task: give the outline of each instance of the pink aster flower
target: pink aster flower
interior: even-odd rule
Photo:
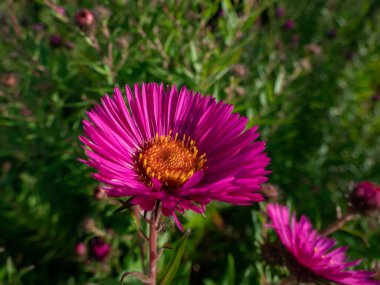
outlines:
[[[307,217],[303,216],[297,222],[295,214],[291,215],[287,207],[276,204],[269,204],[267,208],[268,214],[272,222],[271,226],[273,227],[289,255],[288,260],[289,269],[293,271],[295,277],[304,281],[309,281],[321,279],[347,285],[371,285],[380,284],[379,281],[372,279],[373,273],[362,270],[348,270],[348,268],[360,264],[361,260],[353,261],[347,261],[346,251],[347,247],[333,248],[336,244],[335,240],[321,235],[313,228],[311,223]]]
[[[264,151],[264,143],[256,140],[259,136],[256,127],[246,130],[248,119],[232,113],[233,106],[188,90],[184,86],[179,92],[175,86],[164,88],[163,84],[150,83],[140,86],[136,84],[133,91],[126,85],[126,101],[119,89],[115,89],[112,97],[107,95],[88,114],[89,119],[83,122],[85,136],[80,137],[89,160],[84,162],[97,170],[95,178],[105,184],[104,188],[109,196],[131,198],[130,202],[145,211],[151,211],[159,201],[165,216],[172,216],[180,227],[176,214],[189,210],[201,213],[205,211],[205,207],[211,200],[215,200],[242,205],[247,205],[264,200],[259,191],[261,183],[267,181],[265,167],[270,163]]]

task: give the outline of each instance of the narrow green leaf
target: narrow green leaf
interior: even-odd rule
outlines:
[[[235,283],[235,264],[233,256],[230,253],[228,256],[228,262],[227,275],[228,285],[234,285]]]
[[[189,235],[190,235],[190,231],[187,231],[181,239],[177,245],[170,260],[168,265],[165,270],[161,273],[159,274],[158,283],[161,285],[167,285],[172,284],[172,282],[175,276],[180,264],[183,255],[185,250]]]

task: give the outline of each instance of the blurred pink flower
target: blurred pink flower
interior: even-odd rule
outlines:
[[[259,193],[260,184],[267,180],[265,167],[270,163],[264,151],[265,143],[256,140],[259,136],[256,127],[246,130],[248,119],[232,113],[233,106],[221,102],[217,103],[214,98],[190,91],[183,87],[179,92],[175,86],[164,88],[163,84],[150,84],[134,85],[134,92],[126,85],[127,102],[117,87],[112,97],[104,96],[101,104],[97,105],[88,113],[89,119],[83,122],[85,135],[80,137],[89,160],[84,162],[98,171],[93,177],[105,184],[104,188],[109,196],[121,197],[126,196],[131,198],[130,202],[141,207],[145,211],[151,211],[155,206],[157,201],[161,202],[163,214],[174,218],[177,224],[181,228],[175,213],[190,209],[201,213],[205,211],[205,207],[211,200],[215,200],[242,205],[247,205],[263,200],[263,196]]]
[[[63,40],[61,36],[56,34],[54,34],[50,36],[49,40],[50,42],[50,46],[54,48],[58,48],[62,46],[63,42]]]
[[[111,249],[110,245],[106,243],[103,239],[99,237],[94,237],[96,238],[91,239],[89,243],[91,256],[95,259],[99,261],[104,261],[107,257],[109,254]]]
[[[356,184],[350,196],[350,202],[359,212],[366,213],[379,209],[380,209],[380,186],[368,181],[364,181]]]
[[[78,26],[79,26],[82,28],[87,28],[91,27],[94,23],[95,18],[94,17],[93,13],[87,9],[82,9],[75,14],[75,20]]]
[[[321,235],[313,228],[311,223],[306,216],[302,216],[298,222],[295,215],[291,215],[287,207],[276,204],[269,204],[267,208],[269,218],[272,222],[271,226],[273,227],[280,239],[289,254],[288,261],[289,269],[293,271],[294,277],[306,282],[321,279],[336,282],[339,284],[352,285],[371,285],[380,284],[380,282],[372,279],[373,273],[362,270],[347,270],[348,268],[360,264],[360,260],[354,261],[347,261],[346,251],[347,247],[332,248],[337,244],[335,240]]]
[[[82,243],[78,243],[75,247],[75,252],[78,257],[82,257],[86,255],[87,253],[87,248],[86,244]]]
[[[295,21],[291,19],[288,19],[282,26],[283,29],[286,30],[291,30],[295,28]]]

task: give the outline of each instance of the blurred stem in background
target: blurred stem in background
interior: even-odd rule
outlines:
[[[320,233],[327,236],[331,234],[343,227],[346,223],[354,219],[357,215],[357,213],[353,211],[348,211],[348,212],[341,216],[342,217],[337,218],[337,220],[328,226]]]

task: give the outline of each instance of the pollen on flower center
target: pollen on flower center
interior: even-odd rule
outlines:
[[[157,178],[162,184],[164,189],[169,190],[175,190],[181,186],[197,171],[203,169],[206,161],[205,154],[199,155],[197,147],[195,145],[195,141],[184,135],[181,140],[178,137],[178,132],[173,138],[171,135],[165,136],[160,136],[156,135],[153,139],[147,142],[137,153],[135,162],[137,170],[140,175],[140,179],[145,183],[150,186],[152,185],[152,178]]]

